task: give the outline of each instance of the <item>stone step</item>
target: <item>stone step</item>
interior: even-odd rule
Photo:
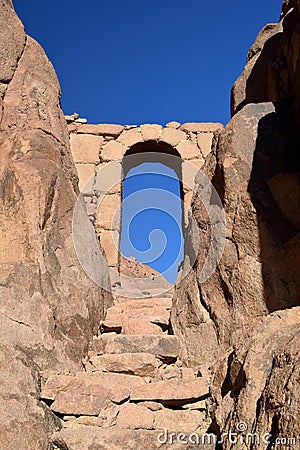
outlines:
[[[157,335],[152,336],[146,335],[129,335],[107,334],[106,334],[93,338],[92,345],[92,349],[97,355],[108,354],[135,353],[151,353],[162,359],[167,360],[177,359],[180,349],[180,344],[178,338],[172,335]]]
[[[150,383],[138,386],[134,386],[130,391],[130,400],[134,402],[143,401],[154,401],[170,406],[181,406],[187,403],[200,400],[200,399],[209,395],[208,381],[203,378],[196,378],[189,380],[179,380],[175,379],[159,381],[154,381]]]
[[[178,379],[189,380],[197,378],[192,368],[188,368],[182,367],[182,363],[178,360],[174,363],[168,364],[164,363],[154,355],[149,353],[133,353],[111,354],[98,355],[94,352],[90,351],[88,360],[85,364],[85,369],[89,372],[101,372],[120,373],[145,377],[150,377],[158,379]]]
[[[115,301],[115,306],[118,306],[126,308],[135,308],[140,307],[138,308],[156,307],[154,306],[164,307],[168,309],[171,309],[172,305],[172,297],[160,297],[140,298],[142,299],[123,297],[117,297]]]
[[[130,300],[113,306],[108,309],[105,320],[101,321],[100,326],[101,333],[115,332],[119,334],[162,334],[168,329],[170,317],[170,305],[165,303],[164,305],[159,304],[160,299],[138,300],[140,299]]]
[[[110,319],[106,319],[100,322],[100,330],[102,334],[114,332],[118,334],[127,334],[136,335],[140,334],[149,335],[159,335],[164,334],[163,326],[167,330],[167,325],[162,324],[162,326],[159,325],[159,317],[139,318],[140,319],[133,318],[129,318],[129,315],[120,315],[119,317],[115,317]],[[163,318],[161,321],[163,322]]]
[[[165,408],[154,412],[155,419],[154,424],[156,429],[166,429],[170,432],[180,432],[183,430],[191,433],[202,429],[207,429],[208,425],[206,421],[206,411],[194,410],[189,411],[187,410],[174,410]]]
[[[147,317],[149,321],[165,324],[167,325],[169,323],[170,315],[170,308],[164,306],[153,304],[148,305],[146,304],[136,305],[131,302],[122,304],[118,304],[108,308],[107,313],[105,319],[108,320],[120,319],[124,316],[128,318],[128,317],[137,318],[143,319]]]
[[[158,368],[162,366],[162,362],[150,353],[124,353],[122,354],[105,354],[100,356],[94,355],[90,356],[88,370],[95,371],[102,371],[122,373],[144,377],[154,377]]]
[[[52,374],[47,380],[41,391],[41,399],[51,404],[50,407],[53,411],[62,415],[90,415],[98,416],[102,410],[109,408],[112,404],[119,404],[130,398],[130,389],[139,385],[147,384],[144,378],[131,375],[112,373],[105,373],[97,372],[93,373],[79,372],[74,375]]]
[[[63,450],[67,449],[74,450],[92,449],[111,450],[136,450],[145,449],[154,450],[158,449],[171,450],[178,450],[194,448],[202,450],[211,450],[215,449],[217,438],[212,435],[210,437],[202,433],[193,433],[189,435],[184,429],[179,433],[174,435],[166,429],[162,430],[134,430],[122,429],[115,427],[107,429],[102,429],[95,426],[78,426],[75,428],[65,428],[60,431],[53,434],[51,438],[53,444],[55,448]]]

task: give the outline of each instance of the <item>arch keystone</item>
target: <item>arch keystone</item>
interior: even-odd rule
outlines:
[[[144,140],[155,140],[157,141],[160,137],[163,129],[161,125],[153,124],[143,124],[145,125],[141,125],[140,127],[142,134]]]
[[[124,145],[125,149],[126,150],[133,145],[144,141],[140,128],[133,128],[128,130],[124,130],[118,138],[117,141],[118,142]]]

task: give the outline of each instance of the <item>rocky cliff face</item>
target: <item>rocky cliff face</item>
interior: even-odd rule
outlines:
[[[232,89],[232,119],[224,129],[219,128],[214,132],[212,153],[207,157],[203,170],[214,185],[223,203],[227,221],[225,250],[218,268],[206,282],[200,283],[199,278],[212,236],[211,224],[200,199],[194,196],[192,209],[200,230],[200,247],[196,262],[189,274],[176,288],[169,322],[170,299],[166,297],[139,302],[134,299],[113,306],[103,322],[106,309],[111,305],[111,297],[87,278],[77,260],[73,247],[71,229],[73,209],[78,192],[76,170],[70,153],[67,127],[59,104],[60,90],[53,68],[39,45],[25,34],[9,0],[1,0],[0,5],[0,220],[1,245],[0,314],[0,414],[0,449],[49,449],[51,438],[54,448],[69,449],[92,447],[117,448],[115,435],[126,449],[145,445],[151,448],[155,434],[166,422],[182,431],[188,420],[188,427],[192,432],[201,422],[220,438],[225,433],[241,431],[238,446],[226,439],[217,448],[266,449],[281,448],[280,439],[292,439],[299,434],[299,334],[300,330],[299,217],[299,153],[300,119],[299,50],[300,5],[298,0],[285,0],[280,24],[266,25],[249,51],[247,65]],[[247,432],[268,435],[269,441],[241,440]],[[107,334],[94,339],[87,359],[88,344],[100,325]],[[189,247],[194,238],[191,226],[185,243]],[[52,434],[61,424],[59,413],[66,423],[61,432]],[[131,383],[144,386],[134,395],[135,388]],[[137,337],[142,327],[147,339]],[[155,391],[149,384],[149,379],[157,383]],[[176,336],[164,336],[170,329]],[[117,427],[112,435],[110,428],[112,423]],[[107,275],[103,272],[102,276],[109,286]],[[129,264],[129,272],[138,270]],[[198,193],[203,188],[199,178]]]
[[[40,46],[26,34],[9,1],[3,0],[0,4],[0,190],[1,279],[0,284],[1,385],[0,390],[1,403],[0,448],[48,449],[47,431],[53,427],[54,419],[37,401],[39,394],[40,372],[47,369],[70,370],[80,367],[89,342],[97,330],[106,305],[110,303],[110,297],[88,279],[78,263],[73,247],[71,229],[73,208],[77,192],[77,174],[70,154],[68,134],[65,119],[60,107],[60,88],[53,68]]]
[[[201,246],[196,263],[188,278],[176,289],[172,312],[172,324],[182,343],[182,358],[193,364],[212,368],[213,378],[211,389],[215,399],[215,416],[212,430],[218,435],[231,431],[235,433],[238,422],[243,421],[248,431],[271,434],[271,444],[247,444],[238,448],[277,448],[281,448],[276,439],[297,435],[298,420],[295,413],[299,408],[299,388],[295,382],[298,372],[296,345],[300,328],[299,311],[300,278],[298,269],[300,260],[299,207],[300,190],[299,125],[300,92],[299,85],[299,41],[300,19],[298,1],[284,2],[280,24],[266,25],[249,51],[247,65],[232,89],[232,119],[218,135],[214,153],[203,169],[215,186],[223,202],[227,219],[226,246],[220,265],[211,278],[201,285],[198,280],[203,265],[205,252],[211,237],[210,225],[201,202],[194,198],[192,208],[201,232]],[[226,449],[233,448],[228,439],[220,448]]]

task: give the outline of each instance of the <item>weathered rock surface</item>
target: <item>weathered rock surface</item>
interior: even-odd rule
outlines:
[[[89,280],[78,263],[72,242],[72,212],[77,193],[77,176],[70,152],[68,134],[65,118],[60,108],[60,88],[53,68],[42,49],[34,40],[27,36],[9,1],[1,1],[0,6],[0,32],[1,36],[0,55],[0,167],[1,196],[0,201],[0,238],[1,242],[0,259],[0,339],[8,356],[6,361],[7,381],[12,377],[10,386],[11,392],[1,392],[1,402],[7,413],[1,413],[1,448],[48,449],[47,433],[53,429],[54,420],[46,409],[37,403],[39,370],[49,368],[79,368],[91,338],[98,328],[100,319],[104,317],[105,304],[110,304],[110,296]]]
[[[99,355],[106,353],[116,354],[129,353],[150,353],[163,358],[175,359],[179,354],[179,340],[174,336],[165,336],[143,335],[115,335],[105,334],[96,339],[94,339],[92,349]]]
[[[228,360],[228,364],[222,377],[217,373],[213,390],[219,405],[216,412],[216,421],[219,429],[223,432],[236,429],[239,422],[245,423],[248,432],[258,433],[260,437],[269,434],[270,443],[274,444],[274,448],[281,448],[279,440],[275,446],[276,439],[287,438],[298,440],[299,432],[299,422],[298,418],[300,393],[299,382],[299,355],[300,307],[276,312],[265,318],[262,326],[256,327],[247,348],[241,347],[235,349]],[[229,449],[232,445],[228,442],[224,444],[224,449]],[[253,448],[267,448],[267,443],[261,445]],[[218,383],[223,379],[223,385]]]
[[[130,396],[132,401],[157,401],[164,404],[175,405],[183,404],[191,401],[196,400],[209,394],[209,392],[206,379],[197,378],[196,379],[187,381],[175,380],[165,380],[134,387],[132,388]]]
[[[235,430],[239,422],[245,422],[248,432],[271,433],[271,445],[245,445],[240,448],[281,448],[275,438],[294,437],[293,429],[298,430],[298,420],[295,412],[298,408],[299,389],[295,382],[298,372],[298,354],[295,348],[298,342],[299,324],[298,310],[300,289],[299,264],[299,208],[294,205],[300,195],[299,126],[299,93],[298,58],[300,45],[298,41],[300,21],[299,2],[285,2],[282,23],[264,27],[249,52],[247,66],[232,90],[232,120],[219,134],[215,152],[208,157],[202,169],[213,183],[223,203],[226,215],[226,245],[220,264],[212,276],[202,284],[198,281],[211,240],[211,225],[201,201],[196,197],[192,200],[192,208],[200,230],[200,248],[194,269],[175,290],[171,316],[172,328],[181,341],[181,359],[204,372],[211,367],[215,377],[211,387],[217,407],[212,429],[218,435]],[[189,246],[194,237],[191,231],[185,245]],[[232,448],[232,443],[226,442],[222,448]],[[286,376],[292,380],[288,390]],[[198,193],[203,188],[199,182]],[[287,410],[291,403],[291,415]],[[292,356],[295,364],[290,363]]]
[[[154,419],[155,417],[153,412],[146,408],[137,404],[128,403],[121,407],[120,412],[118,416],[116,424],[119,428],[132,429],[150,429],[148,430],[154,429]]]
[[[161,349],[163,343],[157,341],[157,336],[150,331],[148,335],[124,335],[128,340],[128,353],[113,353],[115,349],[114,345],[100,345],[101,349],[95,352],[99,345],[99,337],[95,336],[93,340],[95,350],[90,350],[84,364],[87,372],[81,371],[74,374],[62,374],[48,371],[43,374],[41,400],[47,404],[54,413],[62,417],[61,430],[57,433],[52,434],[52,440],[58,448],[64,448],[69,445],[76,449],[78,444],[85,448],[90,443],[91,433],[86,433],[89,428],[98,439],[97,444],[104,448],[111,448],[111,439],[120,437],[122,441],[117,448],[138,448],[145,440],[151,448],[169,443],[173,446],[177,441],[173,438],[183,432],[205,431],[211,422],[206,403],[200,399],[209,398],[208,378],[197,378],[193,369],[185,367],[175,355],[162,358]],[[108,309],[108,316],[112,316],[121,311],[126,312],[134,311],[138,315],[148,310],[151,305],[159,309],[159,300],[164,308],[168,299],[164,298],[120,301]],[[107,333],[102,329],[101,339],[115,340],[119,336],[114,333]],[[146,344],[152,349],[153,354],[140,352]],[[155,430],[156,434],[140,434],[144,430]],[[170,442],[165,434],[176,432]],[[170,339],[173,344],[178,342],[174,336],[164,336]],[[135,431],[130,436],[130,444],[127,440],[129,430]],[[123,339],[122,346],[126,346],[126,340]],[[110,435],[104,431],[111,428]],[[136,341],[133,346],[132,341],[134,337]],[[139,439],[138,445],[134,439]]]
[[[283,11],[280,24],[269,24],[265,26],[258,36],[255,42],[249,51],[248,56],[248,62],[243,72],[234,85],[232,91],[231,107],[233,115],[244,106],[249,103],[267,102],[284,103],[288,104],[293,112],[299,134],[300,130],[300,90],[299,77],[300,65],[299,50],[300,42],[299,38],[300,22],[300,14],[299,1],[287,1],[283,3]]]
[[[138,289],[130,279],[127,290],[133,298],[120,298],[105,316],[105,311],[112,303],[111,297],[87,278],[77,260],[71,238],[72,210],[78,193],[76,172],[70,151],[66,122],[59,105],[60,89],[52,66],[38,44],[25,34],[9,0],[0,3],[0,179],[2,195],[0,199],[1,266],[0,287],[0,406],[0,448],[49,450],[50,441],[61,450],[85,449],[182,448],[182,443],[158,440],[167,430],[179,433],[212,431],[217,436],[234,431],[241,421],[249,432],[270,436],[269,444],[246,443],[241,449],[281,449],[278,439],[288,439],[291,448],[298,444],[299,428],[299,347],[300,325],[299,301],[300,287],[299,184],[300,88],[299,81],[300,0],[285,0],[280,24],[266,25],[249,51],[247,65],[232,89],[232,118],[228,125],[171,122],[164,128],[158,125],[129,126],[101,124],[90,125],[76,114],[68,117],[75,162],[82,183],[95,172],[95,166],[122,156],[129,147],[150,139],[160,143],[168,143],[203,170],[214,185],[223,203],[227,219],[225,251],[219,266],[210,278],[201,284],[199,278],[212,236],[212,227],[200,199],[187,194],[200,231],[200,246],[196,261],[187,277],[176,287],[170,319],[170,298],[150,298],[147,291],[143,292],[144,300],[132,300]],[[157,278],[157,274],[134,261],[120,262],[128,276]],[[110,221],[102,224],[101,240],[113,266],[119,265],[120,259],[107,237]],[[185,246],[193,248],[194,231],[187,222]],[[108,276],[100,271],[103,283],[109,286]],[[231,449],[233,444],[225,439],[223,450]],[[112,280],[117,295],[120,281]],[[109,201],[121,194],[117,187]],[[200,194],[203,187],[198,178],[197,189]],[[190,266],[186,257],[182,270]],[[92,226],[87,218],[83,226]],[[205,443],[200,449],[213,447]],[[89,215],[94,215],[90,204]]]
[[[147,353],[123,353],[121,354],[107,354],[99,356],[90,356],[91,370],[94,371],[98,371],[98,370],[110,372],[125,373],[141,376],[150,377],[154,376],[157,368],[161,363],[153,354]]]
[[[124,450],[144,448],[147,449],[182,450],[182,448],[197,448],[203,450],[207,450],[215,448],[213,444],[208,444],[207,441],[202,446],[201,441],[199,445],[194,436],[194,444],[188,445],[189,443],[187,436],[183,436],[175,437],[163,431],[159,433],[155,430],[123,430],[125,429],[102,430],[96,427],[82,427],[72,430],[64,429],[60,432],[53,435],[52,442],[60,449],[69,448],[73,450],[82,450],[82,443],[85,443],[86,448],[92,448],[96,450]]]

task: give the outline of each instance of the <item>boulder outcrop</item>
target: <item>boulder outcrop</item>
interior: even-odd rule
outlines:
[[[1,269],[0,290],[0,334],[2,359],[7,361],[1,367],[3,379],[1,386],[1,448],[48,449],[47,433],[53,429],[56,419],[38,403],[40,371],[46,369],[69,370],[81,367],[81,361],[88,348],[89,342],[98,329],[100,321],[104,316],[106,306],[111,302],[110,294],[99,288],[87,277],[78,262],[72,243],[72,214],[78,191],[76,171],[69,148],[69,140],[66,122],[60,106],[60,88],[54,69],[39,44],[26,35],[10,1],[5,0],[0,3],[0,160],[0,237],[1,241],[0,258]]]
[[[299,310],[300,278],[298,269],[300,252],[299,212],[300,180],[299,137],[299,82],[298,69],[300,16],[298,2],[285,2],[280,23],[268,25],[261,31],[249,52],[247,65],[232,89],[232,119],[218,135],[214,151],[206,161],[202,169],[212,181],[222,200],[226,215],[226,246],[218,268],[204,284],[198,281],[211,237],[211,230],[206,211],[196,195],[192,201],[192,209],[200,231],[200,246],[197,259],[190,276],[175,288],[171,318],[172,326],[181,343],[181,358],[188,364],[213,368],[214,375],[211,387],[215,400],[215,414],[211,429],[221,438],[222,433],[236,432],[239,421],[246,425],[244,431],[270,434],[270,441],[263,445],[249,442],[238,448],[280,448],[282,438],[295,439],[299,423],[294,412],[298,410],[299,388],[295,382],[299,368],[297,363],[298,355],[296,348],[299,331]],[[222,449],[232,448],[232,442],[222,443]],[[193,238],[192,234],[187,237],[187,246]],[[292,380],[287,387],[287,376]],[[291,414],[286,410],[291,403]],[[199,182],[198,193],[203,188]]]

